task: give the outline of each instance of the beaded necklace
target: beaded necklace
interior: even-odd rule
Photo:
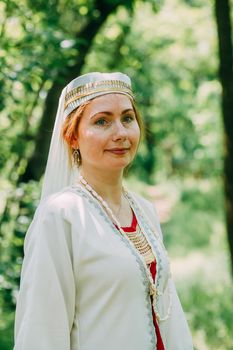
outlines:
[[[135,247],[143,257],[145,260],[146,264],[151,264],[155,259],[155,257],[149,244],[139,225],[137,225],[136,231],[131,232],[125,231],[124,231],[129,240],[133,243]]]
[[[156,300],[157,302],[157,297],[162,295],[163,293],[159,291],[156,287],[155,283],[153,280],[150,270],[146,261],[145,257],[138,247],[134,243],[121,227],[120,223],[107,203],[90,185],[83,177],[82,175],[79,175],[79,181],[93,197],[97,199],[111,219],[115,224],[122,235],[127,238],[129,242],[139,253],[140,258],[145,268],[146,273],[148,279],[150,283],[150,295],[152,299],[152,304],[155,315],[158,322],[166,321],[170,317],[172,308],[171,293],[170,286],[168,291],[169,297],[169,301],[166,315],[162,317],[159,313],[157,309]],[[147,247],[146,251],[148,260],[151,262],[151,257],[152,251],[151,246],[149,252]],[[167,256],[167,252],[164,246],[162,241],[158,235],[156,235],[158,240],[160,244],[163,248]],[[146,238],[142,230],[140,229],[141,232],[140,237],[142,236],[144,237],[143,242],[150,246]],[[127,191],[123,187],[123,193],[126,199],[128,199]],[[170,269],[170,263],[169,266],[169,278],[171,274]],[[154,259],[154,254],[153,257]]]

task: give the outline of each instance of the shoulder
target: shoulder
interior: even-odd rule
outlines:
[[[71,253],[72,239],[72,225],[77,215],[72,213],[76,200],[75,194],[70,192],[67,188],[61,191],[48,196],[41,201],[38,206],[33,219],[27,231],[24,242],[24,253],[29,256],[33,250],[42,247],[49,250],[51,252],[55,249],[59,250],[62,247],[68,247]]]
[[[69,189],[71,188],[66,188],[45,198],[41,200],[35,212],[34,216],[26,234],[25,243],[28,241],[31,236],[43,235],[43,232],[47,232],[49,228],[53,228],[52,232],[58,227],[62,227],[69,231],[70,227],[79,220],[80,213],[82,209],[80,209],[83,204],[80,205],[80,201],[82,201],[82,198],[74,192]]]
[[[51,195],[42,200],[39,205],[37,211],[36,215],[43,214],[41,215],[61,214],[66,215],[71,211],[79,206],[83,200],[82,196],[79,195],[79,193],[73,190],[72,187],[67,187],[62,190]]]

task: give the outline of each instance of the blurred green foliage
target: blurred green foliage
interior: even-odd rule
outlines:
[[[123,71],[131,76],[136,97],[147,131],[146,136],[127,180],[129,185],[151,195],[151,184],[168,188],[168,200],[172,194],[171,185],[178,196],[163,226],[165,240],[176,271],[176,259],[181,260],[181,271],[174,274],[179,292],[193,332],[196,350],[229,350],[233,348],[232,335],[232,297],[228,266],[224,227],[223,197],[221,184],[222,164],[222,128],[219,106],[221,89],[217,79],[217,63],[216,36],[211,3],[203,0],[142,1],[137,0],[118,7],[117,12],[108,17],[91,46],[83,68],[83,73],[90,71]],[[0,211],[1,215],[0,250],[0,349],[12,349],[14,311],[23,253],[23,239],[39,200],[40,183],[32,182],[25,184],[18,183],[19,176],[24,172],[28,159],[34,148],[34,142],[46,97],[59,68],[72,66],[79,55],[79,45],[83,38],[75,36],[88,19],[102,14],[93,11],[94,1],[75,0],[69,1],[5,1],[0,2],[0,35],[1,39],[0,58],[0,108],[1,114],[0,137]],[[216,269],[203,271],[210,265]]]
[[[201,281],[190,283],[190,285],[186,285],[186,290],[181,294],[183,306],[188,312],[190,316],[189,321],[192,328],[195,332],[196,344],[196,349],[216,349],[221,350],[232,349],[233,344],[232,337],[233,328],[232,321],[233,300],[232,299],[232,283],[224,283],[222,286],[217,284],[213,286],[201,280]]]
[[[180,184],[180,197],[177,204],[174,207],[172,216],[168,222],[164,224],[164,229],[167,233],[165,237],[166,243],[170,248],[170,254],[186,255],[188,251],[195,249],[200,249],[211,246],[214,237],[218,238],[223,236],[224,228],[223,195],[221,185],[219,182],[209,180],[202,183],[199,182],[199,189],[198,186],[198,181],[190,185]]]

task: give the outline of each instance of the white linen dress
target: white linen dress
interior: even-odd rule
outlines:
[[[60,192],[50,196],[39,205],[25,239],[25,255],[22,268],[20,289],[17,303],[15,323],[15,350],[156,350],[156,338],[152,316],[148,281],[141,256],[128,240],[117,229],[99,203],[86,189],[78,185],[66,188]],[[160,225],[152,204],[141,197],[131,193],[129,199],[139,225],[146,235],[156,257],[157,270],[156,277],[156,286],[162,295],[157,298],[157,308],[162,316],[167,312],[170,290],[172,301],[172,310],[169,319],[159,324],[165,350],[193,350],[192,341],[185,317],[172,280],[169,274],[168,262],[166,254],[157,235],[161,235]]]

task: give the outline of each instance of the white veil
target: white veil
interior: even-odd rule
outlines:
[[[54,126],[48,157],[44,178],[42,188],[41,199],[43,199],[49,195],[53,193],[57,192],[63,188],[72,184],[78,175],[78,170],[77,166],[71,165],[69,161],[68,147],[62,137],[61,132],[63,123],[65,119],[64,111],[64,107],[66,91],[66,86],[63,90],[59,100],[59,103]]]

